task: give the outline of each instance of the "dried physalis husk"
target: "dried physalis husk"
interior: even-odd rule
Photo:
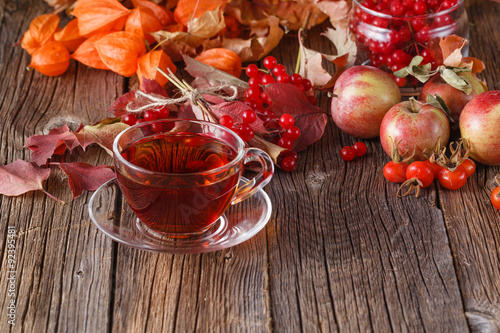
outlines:
[[[104,32],[114,30],[122,30],[129,12],[129,10],[116,0],[79,0],[71,14],[78,18],[78,25],[81,36],[88,36],[96,32]]]
[[[36,17],[31,23],[28,30],[24,35],[22,40],[21,47],[26,50],[30,54],[32,54],[45,44],[53,39],[54,34],[57,30],[60,19],[58,15],[54,14],[47,14]]]
[[[155,38],[149,33],[155,32],[161,30],[162,26],[159,20],[150,9],[144,7],[142,8],[136,8],[131,11],[126,21],[124,30],[135,33],[145,39],[151,44],[155,42]]]
[[[215,48],[204,51],[194,59],[196,60],[218,69],[222,71],[232,75],[238,78],[241,76],[242,64],[240,57],[234,52],[230,50],[223,48]]]
[[[164,74],[159,73],[158,68],[165,72],[168,72],[168,67],[174,74],[177,68],[173,63],[169,56],[161,50],[154,50],[156,51],[151,51],[144,55],[138,58],[137,65],[137,74],[140,81],[140,85],[142,86],[143,78],[147,79],[154,80],[163,87],[168,82],[168,78],[163,75]]]
[[[73,19],[63,28],[58,31],[54,35],[54,40],[62,42],[65,47],[71,52],[75,52],[78,47],[87,39],[81,36],[79,32],[78,25],[78,19]]]
[[[62,74],[66,71],[69,66],[69,62],[70,56],[69,52],[64,46],[61,42],[55,41],[51,41],[41,46],[37,51],[33,53],[31,61],[29,68],[33,68],[37,70],[43,74],[49,76],[57,76]]]

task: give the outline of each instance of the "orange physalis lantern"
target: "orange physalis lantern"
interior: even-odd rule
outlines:
[[[145,45],[141,37],[133,33],[125,31],[120,31],[108,34],[96,41],[94,44],[101,59],[106,66],[111,70],[121,75],[128,77],[132,76],[136,73],[137,67],[137,59],[146,53]]]
[[[116,0],[79,0],[75,8],[71,13],[73,15],[78,18],[78,26],[81,36],[87,36],[96,32],[102,32],[114,30],[122,30],[129,10]]]
[[[80,35],[78,27],[78,19],[73,19],[63,28],[54,34],[54,40],[62,42],[65,47],[71,52],[74,52],[86,39]]]
[[[209,11],[213,11],[219,7],[222,11],[227,3],[227,1],[220,0],[201,0],[197,1],[189,0],[179,0],[175,9],[174,14],[175,21],[185,26],[187,26],[190,19],[195,18],[202,16],[205,12]]]
[[[36,51],[43,45],[49,41],[53,40],[53,36],[57,29],[60,19],[58,15],[54,14],[47,14],[36,17],[31,23],[28,30],[24,35],[22,40],[21,47],[26,50],[29,54],[33,54]]]
[[[48,76],[57,76],[62,74],[66,71],[69,66],[70,55],[68,51],[61,42],[55,41],[51,41],[41,46],[38,50],[33,53],[30,66],[29,67],[37,70],[41,73]]]
[[[177,68],[173,63],[170,57],[161,50],[155,50],[157,51],[152,51],[140,57],[137,62],[138,67],[137,70],[137,74],[140,81],[140,85],[142,86],[142,81],[144,78],[154,80],[158,83],[163,87],[168,81],[168,79],[156,69],[158,67],[166,73],[168,73],[167,67],[175,74]]]
[[[80,45],[77,49],[71,56],[75,60],[89,67],[100,69],[108,69],[101,59],[100,56],[95,47],[95,42],[104,36],[112,32],[101,32],[93,35]]]
[[[194,59],[200,62],[204,63],[220,70],[239,78],[241,75],[242,66],[242,62],[239,56],[234,52],[230,50],[223,48],[215,48],[204,51]]]
[[[153,2],[148,0],[132,0],[134,7],[139,8],[147,8],[151,10],[159,21],[162,27],[164,27],[172,23],[171,15],[174,15],[164,7],[160,6]]]
[[[135,33],[145,39],[151,44],[155,42],[154,37],[149,33],[158,31],[162,29],[162,25],[158,19],[150,9],[145,7],[141,8],[136,8],[132,10],[127,18],[125,26],[125,31],[129,31]]]

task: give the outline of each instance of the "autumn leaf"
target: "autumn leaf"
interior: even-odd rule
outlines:
[[[122,131],[130,126],[120,122],[120,118],[107,118],[93,125],[88,125],[84,127],[74,134],[77,139],[84,150],[85,148],[91,144],[95,143],[99,145],[106,150],[107,153],[113,156],[112,148],[115,137]]]
[[[168,67],[174,74],[177,69],[170,57],[161,50],[154,50],[156,51],[151,51],[142,56],[138,58],[137,65],[137,75],[142,86],[143,79],[147,79],[154,80],[159,83],[159,85],[163,87],[168,82],[168,78],[159,72],[157,68],[158,68],[168,74]]]
[[[335,28],[342,28],[347,29],[349,21],[349,15],[352,8],[352,0],[342,0],[328,1],[314,0],[315,5],[317,8],[328,16],[331,23]]]
[[[190,48],[196,48],[202,45],[204,41],[217,35],[225,26],[223,16],[219,9],[214,9],[216,10],[206,12],[201,16],[190,21],[187,26],[187,31],[173,31],[173,32],[166,30],[158,31],[152,34],[159,43],[163,46],[163,41],[166,40],[177,45],[179,50],[185,49],[184,45]],[[173,56],[167,52],[169,51],[164,49],[172,58]]]
[[[78,25],[78,19],[72,19],[66,26],[59,30],[54,34],[54,40],[61,42],[70,52],[75,52],[80,45],[87,39],[81,36],[79,32]]]
[[[443,59],[443,64],[448,67],[456,67],[460,68],[464,67],[470,69],[473,74],[482,72],[485,68],[484,63],[480,60],[476,58],[472,57],[463,57],[461,51],[464,46],[469,42],[465,39],[456,35],[451,35],[441,39],[439,44],[442,51]]]
[[[236,53],[241,58],[242,62],[255,61],[259,60],[277,46],[284,34],[284,32],[279,26],[279,19],[275,16],[270,16],[257,21],[252,21],[250,25],[250,38],[246,39],[240,38],[224,38],[222,42],[222,47],[229,49]]]
[[[56,198],[45,190],[44,190],[41,183],[50,176],[50,168],[41,168],[35,164],[21,160],[17,160],[10,164],[2,166],[0,166],[0,194],[8,196],[17,196],[30,191],[41,190],[50,197],[57,201],[62,202],[62,201]]]
[[[96,32],[104,32],[114,30],[121,30],[125,23],[129,10],[116,0],[79,0],[71,14],[78,18],[78,26],[81,36],[88,36]]]
[[[95,191],[103,184],[109,180],[114,178],[116,175],[112,167],[105,165],[95,166],[85,163],[75,162],[73,163],[54,163],[54,165],[58,165],[61,170],[68,176],[68,181],[73,193],[73,199],[79,196],[83,190],[91,191]]]
[[[301,130],[301,135],[294,143],[293,150],[297,151],[301,151],[321,138],[324,132],[327,122],[327,116],[321,109],[316,106],[311,104],[302,91],[294,85],[283,83],[266,84],[263,89],[269,96],[272,101],[271,108],[277,115],[288,114],[292,115],[295,119],[295,125]]]
[[[300,61],[299,74],[304,78],[309,79],[314,86],[324,89],[332,88],[338,76],[343,72],[344,68],[352,66],[356,60],[357,48],[355,43],[347,29],[338,28],[337,30],[328,28],[326,32],[322,33],[335,47],[337,51],[337,55],[330,55],[306,48],[303,43],[302,38],[302,33],[299,31],[300,55]],[[322,66],[323,59],[332,62],[336,67],[336,71],[333,76]]]
[[[57,30],[60,19],[57,14],[46,14],[37,17],[30,23],[30,27],[25,33],[22,40],[21,47],[26,50],[30,54],[32,54],[45,44],[53,39],[54,34]]]
[[[118,31],[106,35],[96,41],[94,45],[103,63],[111,70],[121,75],[128,77],[132,76],[136,74],[137,66],[137,59],[146,53],[145,45],[140,36],[134,33],[123,31]]]
[[[244,111],[250,109],[248,105],[238,100],[230,102],[224,102],[210,106],[211,111],[215,114],[218,119],[225,115],[230,115],[232,118],[235,124],[240,124],[244,122],[242,115]],[[264,121],[258,117],[256,119],[250,126],[256,133],[264,135],[269,133],[268,132],[264,125]]]
[[[60,127],[52,129],[47,135],[35,135],[27,139],[25,146],[31,150],[31,162],[32,162],[40,166],[45,165],[47,161],[55,152],[60,144],[64,144],[68,149],[72,150],[80,145],[74,134],[70,130],[66,124]]]

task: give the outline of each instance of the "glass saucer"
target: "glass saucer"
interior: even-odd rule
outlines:
[[[270,219],[272,207],[269,197],[264,191],[260,190],[249,198],[237,204],[230,206],[220,218],[205,232],[198,236],[190,238],[174,238],[166,237],[160,238],[150,235],[141,228],[138,219],[122,197],[122,193],[115,179],[111,179],[94,192],[89,202],[89,215],[95,225],[104,233],[117,242],[136,248],[156,252],[179,254],[204,253],[228,248],[246,241],[261,231]],[[241,177],[240,184],[248,182],[247,178]]]

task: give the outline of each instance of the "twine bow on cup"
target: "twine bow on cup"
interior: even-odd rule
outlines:
[[[165,76],[181,91],[182,96],[177,98],[170,98],[159,95],[145,93],[139,90],[135,92],[136,98],[142,102],[138,103],[131,102],[126,105],[127,112],[134,113],[141,113],[147,110],[156,109],[170,105],[180,104],[190,100],[192,106],[196,105],[202,109],[204,116],[208,116],[209,120],[213,122],[217,122],[211,111],[209,111],[208,103],[203,99],[203,94],[207,94],[221,98],[226,101],[234,101],[238,96],[238,88],[235,86],[225,84],[208,88],[200,89],[193,88],[186,81],[178,79],[168,68],[169,74],[164,73],[161,69],[157,69]],[[230,96],[223,95],[216,92],[229,88],[234,93]]]

